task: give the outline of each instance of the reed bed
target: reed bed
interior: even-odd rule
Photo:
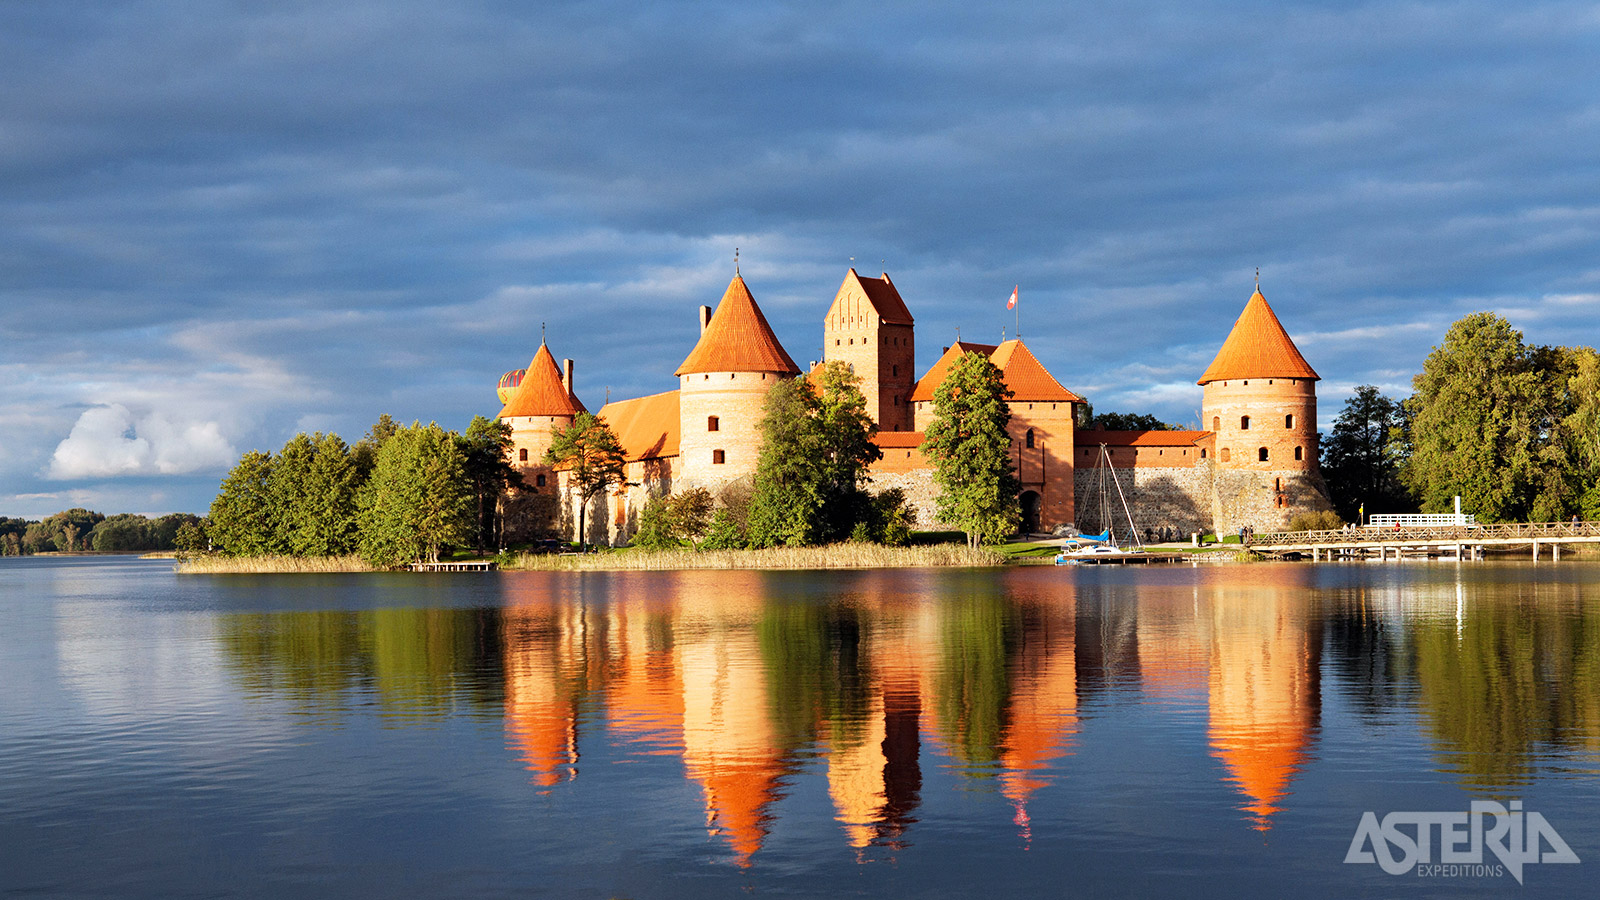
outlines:
[[[978,567],[1004,565],[1004,554],[985,548],[973,550],[963,545],[939,545],[896,548],[863,543],[842,543],[820,547],[781,547],[756,550],[670,551],[629,551],[578,555],[543,555],[520,553],[501,563],[504,569],[555,571],[720,569],[841,569],[907,567]]]
[[[179,561],[175,569],[179,574],[314,573],[365,572],[378,571],[358,556],[302,557],[266,555],[241,557],[209,556],[193,556]]]

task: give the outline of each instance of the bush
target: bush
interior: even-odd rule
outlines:
[[[1338,530],[1343,528],[1346,523],[1337,513],[1329,510],[1320,512],[1302,513],[1292,517],[1288,525],[1288,530],[1292,532]]]
[[[1221,537],[1220,542],[1226,544],[1237,544],[1241,543],[1241,537],[1236,533],[1234,534],[1228,534]]]
[[[705,551],[743,549],[745,545],[743,530],[740,526],[735,513],[726,508],[718,509],[712,519],[704,540],[700,543],[700,549]]]

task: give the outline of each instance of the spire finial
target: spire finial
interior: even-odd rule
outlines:
[[[546,341],[546,323],[541,322],[541,345],[545,345]]]
[[[1257,266],[1255,274],[1255,288],[1258,293],[1259,291],[1259,266]]]
[[[736,247],[735,252],[735,258],[736,276],[740,275],[739,249],[740,248]]]

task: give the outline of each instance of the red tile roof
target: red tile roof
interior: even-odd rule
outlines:
[[[911,402],[931,401],[937,387],[944,379],[955,362],[965,353],[981,353],[1001,370],[1005,384],[1013,393],[1010,402],[1082,402],[1082,398],[1062,386],[1019,340],[1010,340],[998,346],[960,342],[953,345],[917,383],[910,397]]]
[[[1186,447],[1196,444],[1212,433],[1205,431],[1177,431],[1143,430],[1117,431],[1081,430],[1076,432],[1074,442],[1077,446],[1088,447],[1104,444],[1110,446],[1153,447]]]
[[[890,324],[913,325],[915,321],[886,272],[880,278],[862,277],[852,267],[846,275],[846,284],[851,278],[855,279],[883,322]]]
[[[1198,382],[1201,386],[1214,381],[1252,378],[1301,378],[1320,380],[1318,376],[1302,356],[1257,287],[1217,355]]]
[[[780,344],[754,300],[741,276],[735,275],[693,350],[676,371],[676,375],[715,372],[773,372],[788,375],[798,375],[800,370]]]
[[[572,416],[588,410],[565,387],[553,356],[542,342],[519,384],[498,414],[499,418],[534,416]]]
[[[892,449],[904,449],[915,448],[921,445],[925,438],[924,432],[909,431],[907,432],[877,432],[873,438],[873,443],[881,448]]]
[[[618,439],[628,461],[673,457],[679,455],[680,402],[678,390],[610,403],[601,409],[599,416],[606,421]]]

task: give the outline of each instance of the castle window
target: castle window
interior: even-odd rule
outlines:
[[[736,373],[730,373],[730,379],[735,379],[736,377]]]
[[[1208,452],[1204,447],[1200,451],[1200,458],[1204,459],[1208,458]]]
[[[849,342],[852,346],[854,344],[854,340],[852,337],[850,340],[849,338]]]
[[[703,375],[703,381],[708,381],[709,379],[709,373],[707,373]]]
[[[1267,447],[1260,447],[1258,450],[1258,461],[1262,461],[1264,462],[1269,460],[1269,451]]]
[[[840,346],[842,345],[842,341],[840,339],[836,339],[836,346]]]
[[[892,374],[896,376],[898,375],[898,366],[892,366]]]
[[[1250,427],[1250,416],[1242,416],[1240,422],[1240,430],[1248,430]]]
[[[1229,463],[1231,454],[1230,452],[1230,448],[1225,447],[1220,450],[1220,461]]]
[[[544,487],[546,484],[546,477],[543,473],[536,476],[536,487]]]
[[[1294,417],[1291,413],[1285,416],[1285,427],[1291,430],[1294,426]]]
[[[528,462],[528,452],[526,448],[521,448],[523,449],[519,449],[519,462]]]
[[[1294,449],[1294,458],[1297,462],[1303,460],[1303,447],[1297,445]]]
[[[1281,482],[1281,478],[1274,478],[1274,491],[1282,491]]]
[[[1028,448],[1035,448],[1035,434],[1033,429],[1028,429],[1025,435],[1025,446]]]
[[[1220,417],[1215,416],[1213,417],[1212,430],[1215,431],[1220,431]]]
[[[1247,379],[1242,382],[1243,386],[1248,386],[1249,383]]]
[[[719,417],[715,416],[710,416],[708,419],[708,424],[707,428],[708,432],[715,432],[719,431]]]
[[[725,464],[725,452],[721,449],[714,449],[712,452],[712,464]]]

